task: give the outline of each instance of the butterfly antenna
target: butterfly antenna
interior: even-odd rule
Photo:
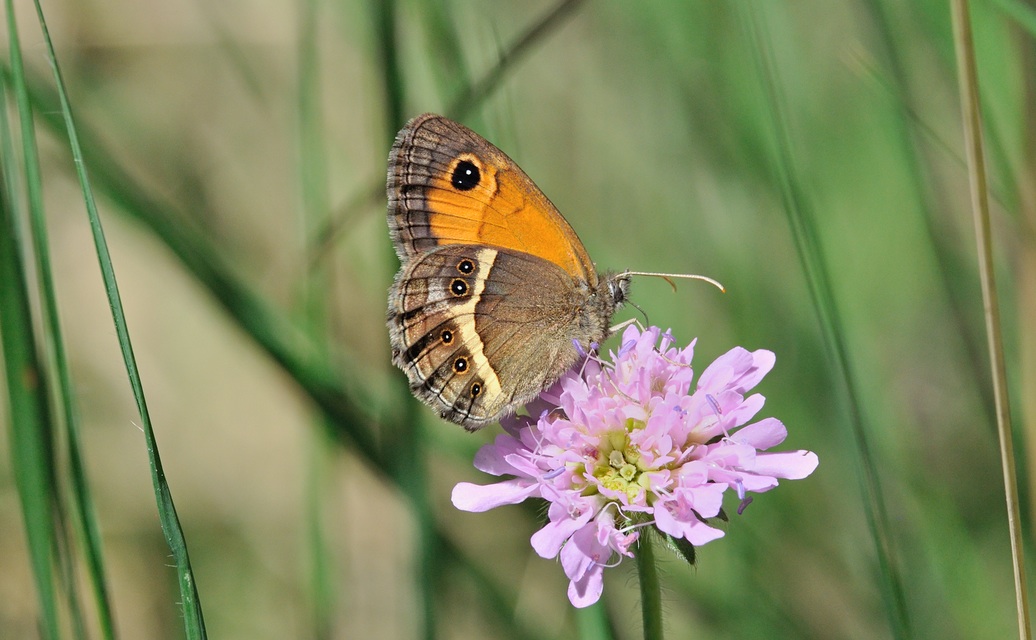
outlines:
[[[703,281],[713,285],[721,291],[725,293],[726,289],[721,283],[714,279],[705,276],[694,274],[685,274],[669,273],[651,272],[629,271],[625,274],[632,276],[645,276],[658,277],[666,280],[676,291],[676,286],[672,279],[676,278],[691,279]]]
[[[644,318],[644,326],[650,326],[650,323],[648,315],[645,310],[635,303],[627,299],[626,303],[638,310]],[[674,288],[675,291],[675,285]]]

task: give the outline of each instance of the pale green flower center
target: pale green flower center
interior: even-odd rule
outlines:
[[[638,447],[630,442],[629,434],[633,431],[645,427],[645,422],[630,419],[626,421],[625,429],[613,431],[600,439],[597,458],[592,467],[592,474],[600,485],[612,491],[625,493],[631,502],[641,497],[651,482],[644,472],[649,470],[641,464],[642,457]]]

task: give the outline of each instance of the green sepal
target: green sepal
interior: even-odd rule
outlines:
[[[685,560],[689,565],[694,566],[696,561],[696,553],[694,545],[684,538],[677,538],[668,534],[662,533],[668,547],[675,553]]]

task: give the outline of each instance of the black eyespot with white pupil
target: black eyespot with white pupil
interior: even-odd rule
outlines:
[[[447,345],[453,342],[453,332],[447,329],[441,332],[440,337],[443,344]]]
[[[474,263],[470,260],[464,259],[457,265],[457,269],[463,274],[471,274],[474,270]]]
[[[482,391],[482,387],[480,383],[476,382],[471,384],[469,391],[472,398],[475,398],[480,395]]]
[[[452,175],[451,182],[454,187],[461,191],[467,191],[473,189],[479,184],[481,178],[479,168],[469,161],[465,160],[461,160],[457,165]]]
[[[468,285],[464,280],[460,279],[456,279],[452,281],[450,286],[450,290],[454,295],[458,296],[462,296],[467,293],[468,289]]]
[[[453,369],[455,373],[462,374],[468,371],[468,361],[466,357],[458,357],[453,364]]]

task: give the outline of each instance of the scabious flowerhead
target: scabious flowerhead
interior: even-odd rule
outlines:
[[[603,590],[603,569],[633,554],[631,548],[646,525],[696,546],[724,536],[707,522],[720,514],[724,491],[732,489],[740,501],[738,513],[752,500],[747,494],[775,488],[779,478],[797,479],[809,476],[819,463],[816,454],[806,451],[763,453],[784,440],[787,432],[781,421],[769,417],[746,426],[765,401],[759,393],[744,397],[774,365],[774,353],[733,348],[706,368],[692,390],[693,372],[690,365],[695,342],[682,349],[672,347],[673,337],[655,326],[642,330],[632,325],[625,330],[619,350],[611,354],[611,363],[590,357],[527,407],[530,415],[503,420],[504,433],[476,453],[474,466],[487,473],[508,478],[490,485],[456,484],[451,498],[458,509],[477,512],[535,497],[549,501],[548,523],[531,537],[532,547],[544,558],[558,557],[570,583],[567,596],[577,608],[597,602]]]

